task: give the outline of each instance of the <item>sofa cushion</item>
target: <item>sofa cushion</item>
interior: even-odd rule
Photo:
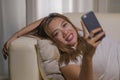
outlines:
[[[64,79],[59,69],[58,61],[60,56],[58,49],[55,45],[54,46],[50,40],[42,39],[43,40],[38,40],[38,44],[40,57],[41,59],[42,69],[44,70],[45,74],[49,79],[56,80],[64,80]]]
[[[43,61],[43,62],[55,60],[58,60],[60,55],[58,50],[56,46],[52,44],[52,42],[51,41],[46,39],[41,39],[43,40],[39,40],[38,43],[39,44],[40,52],[42,54],[40,54]]]

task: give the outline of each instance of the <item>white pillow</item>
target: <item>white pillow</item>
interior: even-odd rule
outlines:
[[[40,53],[42,54],[40,54],[43,61],[43,62],[46,61],[50,61],[56,59],[54,60],[59,60],[60,55],[58,50],[56,46],[52,44],[53,43],[49,40],[43,39],[45,40],[39,40],[38,42],[40,50]]]
[[[58,61],[60,56],[58,48],[54,45],[52,43],[50,40],[42,39],[44,40],[38,40],[39,49],[40,53],[39,51],[41,57],[42,63],[41,63],[43,66],[43,70],[44,68],[45,73],[49,79],[56,80],[64,80],[63,76],[62,76],[60,71],[59,68]]]

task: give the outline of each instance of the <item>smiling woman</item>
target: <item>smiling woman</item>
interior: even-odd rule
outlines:
[[[90,38],[86,31],[84,24],[81,22],[83,30],[77,29],[69,19],[65,16],[61,14],[57,13],[53,13],[37,21],[15,33],[6,43],[3,49],[5,53],[9,52],[7,50],[11,42],[20,36],[30,34],[37,37],[38,41],[41,40],[48,39],[46,40],[51,40],[52,42],[48,44],[47,43],[48,42],[42,43],[44,42],[39,42],[40,47],[41,45],[40,49],[42,49],[42,45],[46,43],[47,44],[47,46],[44,48],[45,52],[47,51],[47,55],[51,56],[52,52],[51,52],[48,50],[59,52],[58,60],[57,64],[59,64],[59,65],[54,67],[49,70],[50,69],[46,69],[47,68],[47,64],[45,62],[44,68],[47,70],[45,71],[50,71],[61,70],[57,73],[61,74],[62,73],[65,79],[66,78],[68,80],[91,80],[96,79],[94,80],[101,79],[106,80],[114,79],[119,80],[119,68],[120,57],[119,59],[120,54],[119,53],[120,47],[118,43],[108,38],[106,32],[106,37],[103,40],[99,41],[97,40],[102,37],[105,33],[103,32],[102,32]],[[36,69],[37,64],[32,67],[33,66],[33,62],[28,62],[30,61],[27,57],[28,63],[26,63],[25,64],[27,55],[27,54],[32,55],[34,55],[30,57],[34,57],[37,55],[32,54],[32,50],[36,51],[30,47],[26,47],[25,46],[25,50],[21,50],[17,51],[21,54],[19,55],[24,54],[21,59],[23,60],[22,63],[18,62],[15,64],[19,65],[24,63],[24,66],[28,65],[31,63],[32,63],[28,71],[30,71],[34,69],[30,69],[31,67]],[[120,16],[118,15],[114,16],[115,21],[113,19],[112,13],[108,18],[108,14],[100,16],[107,16],[102,20],[100,20],[106,22],[106,19],[109,19],[108,24],[111,23],[110,25],[113,24],[109,21],[113,20],[112,23],[113,22],[117,24],[118,23],[116,18],[119,18]],[[75,19],[72,18],[73,20],[78,21],[78,26],[79,28],[80,24],[79,18],[80,14],[76,14],[78,13],[74,14]],[[20,68],[22,67],[17,66],[14,70],[13,67],[11,64],[12,69],[11,72],[15,72],[16,70],[21,73],[23,73],[22,71],[18,71],[22,69]],[[90,34],[90,35],[94,35],[97,32],[101,31],[101,28],[96,28],[98,29],[94,29]],[[34,46],[34,43],[29,43],[30,37],[29,40],[25,40],[19,44],[24,43],[24,47],[28,41],[29,46],[30,45],[33,45],[32,47],[35,47]],[[55,46],[57,46],[57,51],[56,49],[52,50],[53,46],[52,48],[53,44]],[[20,56],[18,56],[14,58],[19,59],[18,61],[21,61],[21,60]],[[53,59],[46,62],[49,63],[50,63],[55,60],[55,58]],[[57,78],[54,76],[49,76],[49,78]],[[68,14],[66,15],[72,17],[74,17],[72,15]],[[34,58],[35,63],[37,62],[36,59],[37,58]],[[30,48],[30,50],[31,51],[27,52],[26,51],[28,51],[28,48]],[[44,52],[43,50],[39,50],[42,51],[39,53],[43,53]],[[17,60],[12,60],[12,62],[16,62]],[[20,52],[23,51],[25,51],[25,53],[25,54]],[[48,46],[48,45],[52,45],[51,46],[49,49]],[[56,67],[58,69],[51,70]],[[117,25],[112,25],[118,27],[119,24]],[[113,65],[111,65],[111,62],[114,62]],[[24,69],[27,73],[26,68],[24,68]],[[77,18],[79,20],[74,20]],[[82,33],[77,33],[80,31]],[[9,56],[15,56],[13,55],[9,54],[11,55]],[[19,40],[21,39],[23,38],[19,38]],[[45,59],[46,57],[42,58]],[[32,59],[33,58],[28,58],[30,59]],[[29,72],[28,74],[25,75],[29,75]],[[25,77],[21,77],[24,78],[25,80]],[[17,69],[19,67],[20,69]],[[109,29],[111,28],[110,26]],[[47,60],[42,60],[45,61]]]
[[[101,12],[120,12],[119,9],[119,0],[114,0],[114,2],[111,0],[101,0],[94,4],[94,1],[92,0],[87,1],[85,0],[52,0],[52,1],[50,0],[27,0],[27,3],[26,0],[19,0],[21,1],[13,0],[0,0],[0,7],[1,13],[0,11],[2,17],[0,17],[1,23],[2,25],[0,27],[0,44],[1,42],[0,48],[2,49],[3,42],[7,40],[9,36],[10,36],[19,29],[20,29],[27,24],[28,24],[35,21],[35,20],[47,15],[52,12],[58,12],[62,13],[71,12],[85,12],[89,10],[94,10],[95,7],[96,9],[96,11]],[[0,55],[0,66],[1,64],[0,71],[0,75],[8,75],[8,73],[7,62],[4,62],[3,57],[4,56]],[[111,35],[115,38],[120,39],[117,36],[118,33],[117,33],[119,29],[115,32],[117,34],[113,36],[113,32],[112,34],[111,31],[114,30],[116,29],[114,28],[110,27],[105,30],[108,30],[109,34]],[[77,20],[72,21],[76,23],[78,22],[79,24],[79,19]],[[111,25],[106,25],[109,26],[116,26],[113,24],[109,24]],[[104,5],[104,4],[108,4],[109,5]],[[94,5],[95,5],[97,6],[94,7]],[[109,15],[108,19],[110,17]],[[118,17],[115,18],[118,19]],[[111,19],[110,19],[111,21],[113,20]],[[108,11],[107,9],[108,6]],[[105,20],[100,20],[103,21]],[[35,2],[37,1],[37,3]],[[110,1],[110,5],[109,3]],[[100,5],[97,5],[98,4]],[[110,30],[110,33],[109,31]],[[2,51],[1,52],[2,54]]]

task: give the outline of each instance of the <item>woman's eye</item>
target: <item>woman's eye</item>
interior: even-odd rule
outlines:
[[[67,23],[65,23],[64,22],[63,27],[66,27]]]
[[[53,37],[57,36],[59,33],[60,32],[55,32],[53,35]]]

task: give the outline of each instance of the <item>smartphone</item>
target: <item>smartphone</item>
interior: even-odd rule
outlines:
[[[85,14],[81,16],[81,18],[87,29],[89,33],[94,29],[101,27],[101,26],[96,17],[93,11],[89,11],[91,12],[85,13]],[[104,30],[102,29],[101,31],[94,34],[94,36],[95,36]],[[104,34],[99,40],[102,40],[105,36]]]

